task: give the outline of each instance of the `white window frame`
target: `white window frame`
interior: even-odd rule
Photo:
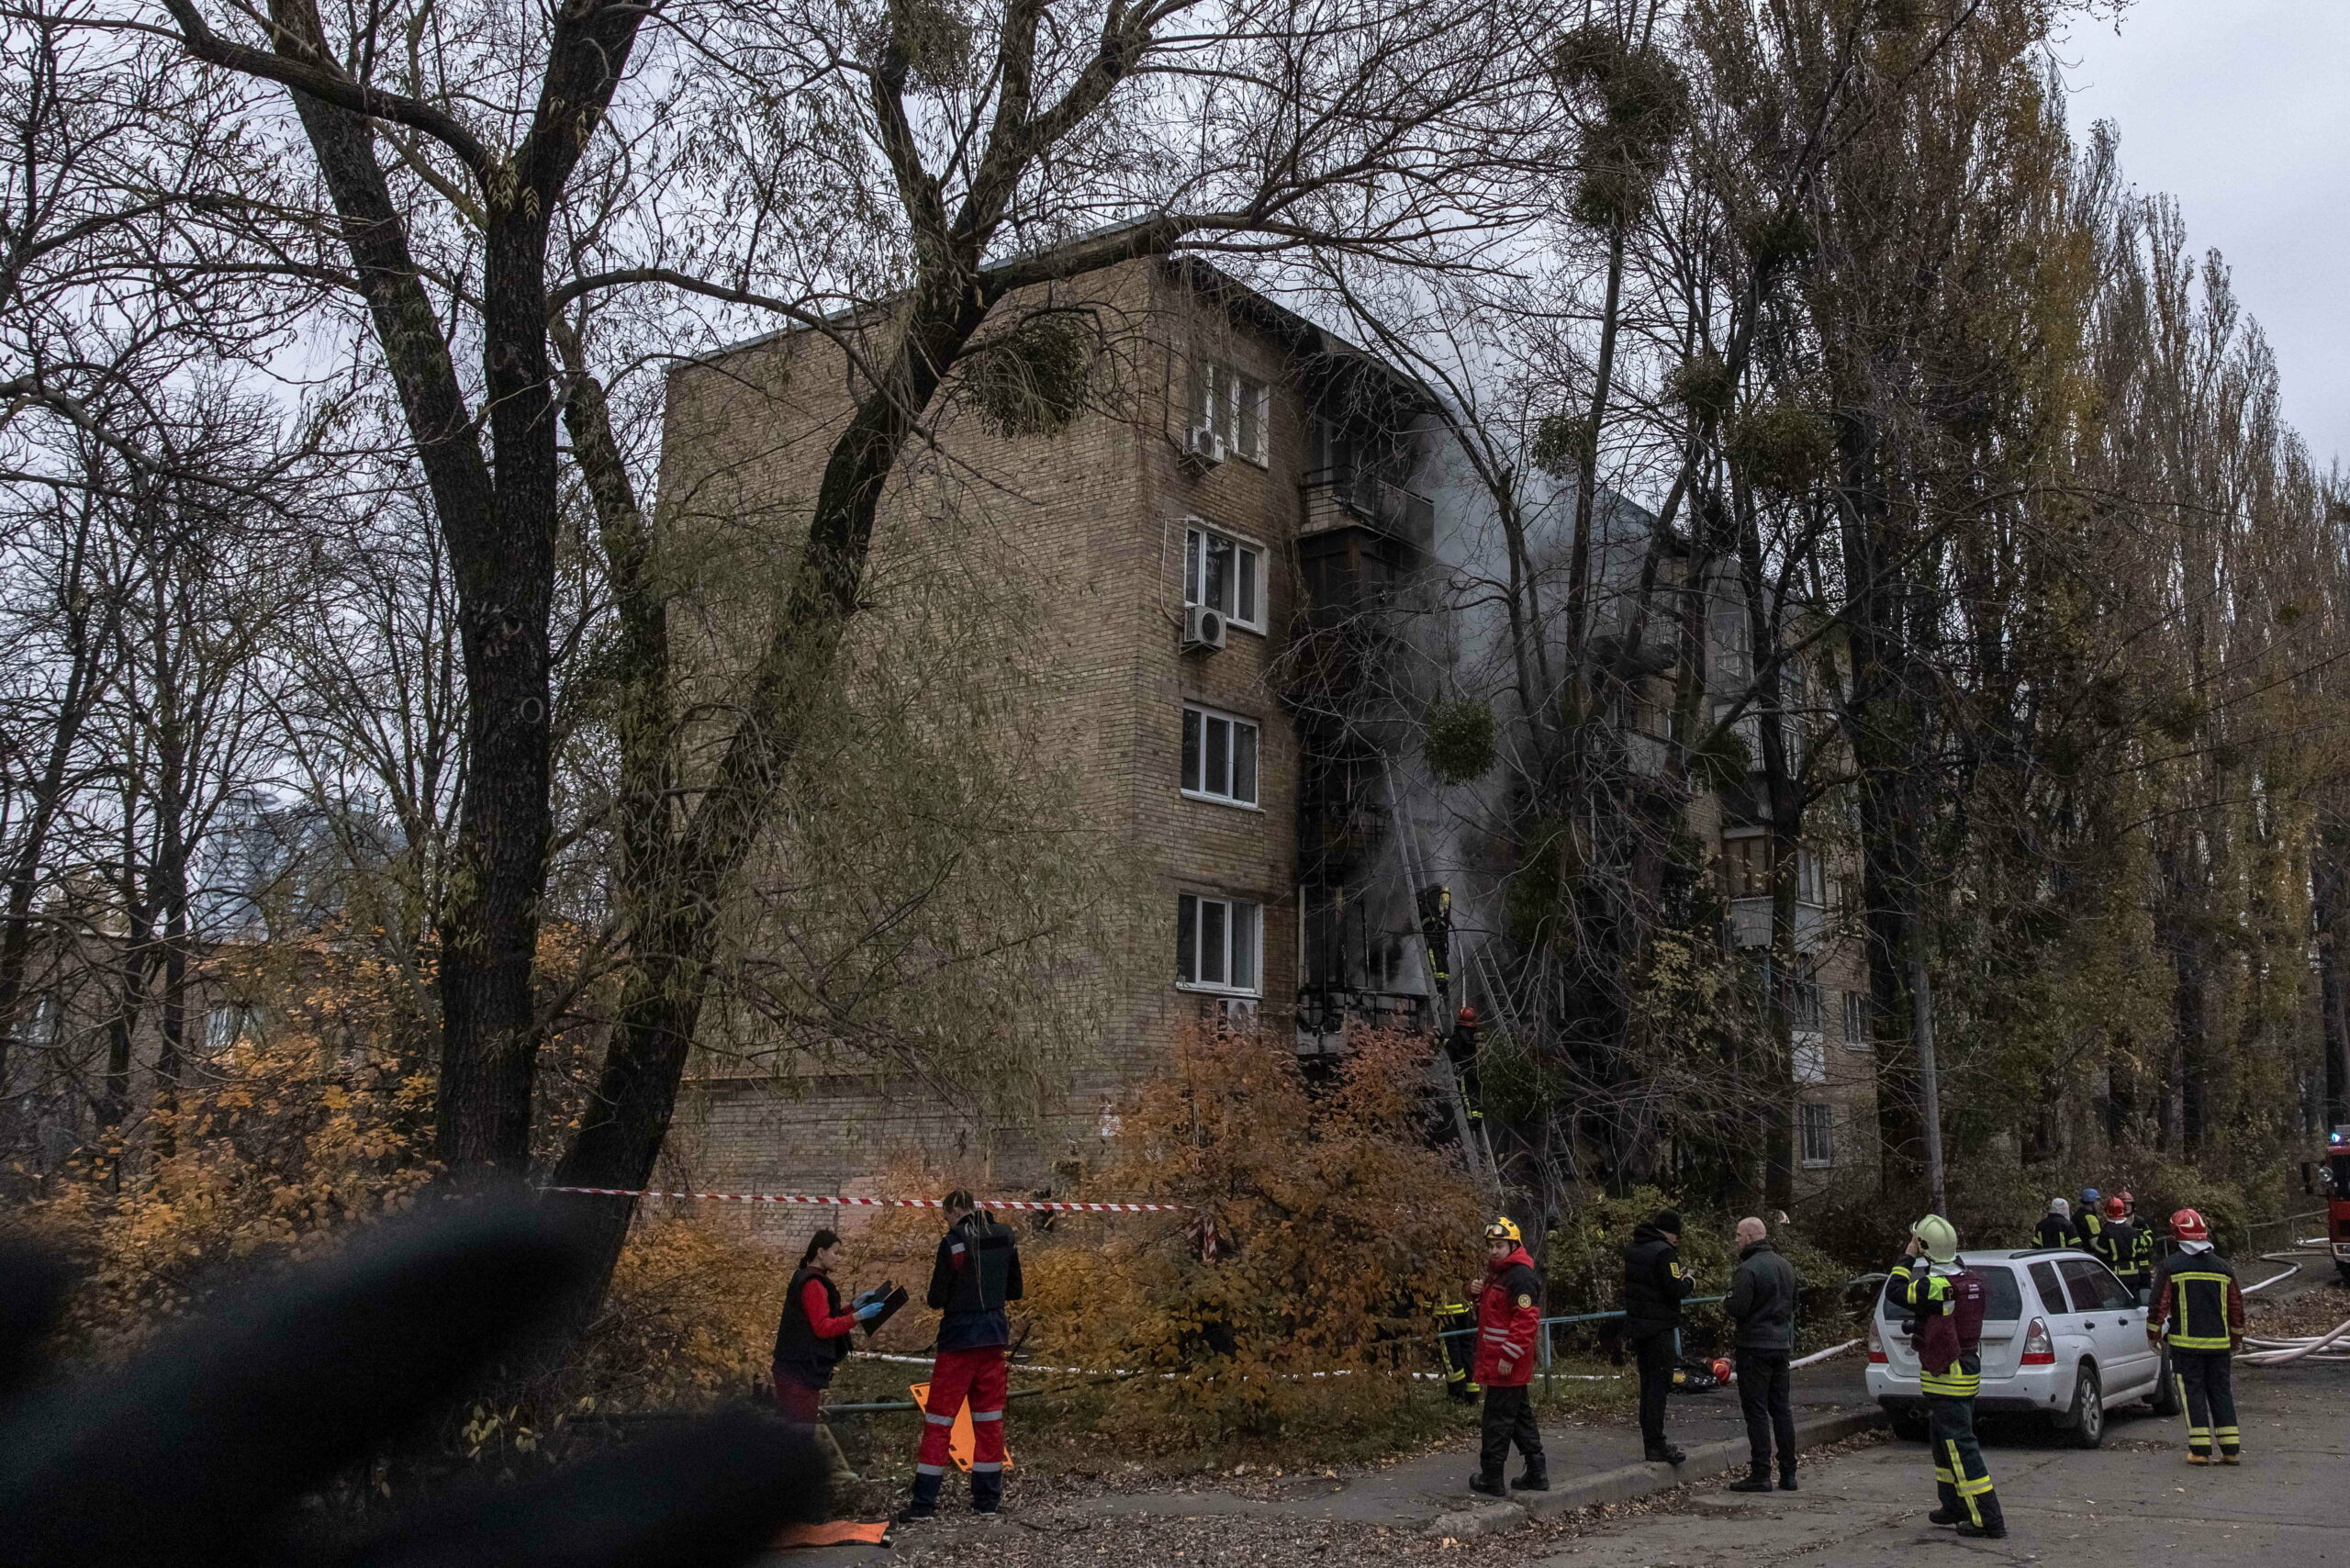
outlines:
[[[1863,1050],[1871,1047],[1868,1026],[1869,997],[1865,991],[1849,990],[1842,992],[1842,1014],[1843,1043],[1848,1049]]]
[[[1798,1084],[1822,1084],[1829,1081],[1825,1036],[1815,1032],[1798,1030],[1791,1036],[1791,1077]]]
[[[1834,1159],[1834,1106],[1828,1102],[1806,1101],[1799,1103],[1798,1137],[1801,1166],[1806,1169],[1823,1169],[1832,1166]]]
[[[1194,424],[1202,424],[1223,437],[1227,451],[1259,467],[1269,466],[1270,437],[1270,384],[1221,361],[1203,361],[1199,379],[1199,398],[1192,409]]]
[[[1263,992],[1263,906],[1256,902],[1225,895],[1184,892],[1178,896],[1177,989],[1230,997],[1259,998]],[[1204,978],[1208,966],[1200,962],[1212,909],[1222,912],[1214,918],[1223,935],[1223,952],[1216,967],[1222,978]],[[1182,971],[1186,948],[1192,956],[1192,974],[1187,978]],[[1245,981],[1234,978],[1236,969],[1244,965],[1248,972]]]
[[[1182,737],[1179,744],[1179,790],[1184,798],[1241,810],[1260,811],[1263,778],[1262,725],[1258,720],[1188,701],[1182,705]],[[1206,776],[1209,755],[1208,738],[1211,726],[1226,726],[1228,731],[1225,749],[1225,790],[1219,792]],[[1248,795],[1241,795],[1237,790],[1242,749],[1240,737],[1244,729],[1249,738],[1246,749],[1249,757]],[[1191,738],[1195,722],[1199,733],[1196,745]],[[1197,775],[1191,768],[1194,761],[1198,766]]]
[[[1181,566],[1185,606],[1207,605],[1224,614],[1230,628],[1263,634],[1267,617],[1268,585],[1266,567],[1269,555],[1263,544],[1224,529],[1213,527],[1199,518],[1187,518]],[[1234,554],[1223,602],[1210,602],[1203,598],[1206,554],[1211,541],[1219,541],[1230,547]],[[1241,613],[1242,587],[1249,587],[1248,614]]]

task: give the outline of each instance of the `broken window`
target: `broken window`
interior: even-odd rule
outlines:
[[[1232,625],[1261,631],[1264,620],[1263,588],[1263,551],[1259,547],[1198,525],[1186,530],[1185,603],[1218,610]]]

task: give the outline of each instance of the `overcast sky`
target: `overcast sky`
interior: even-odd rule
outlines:
[[[2267,334],[2278,360],[2286,412],[2322,465],[2350,453],[2350,0],[2134,0],[2119,22],[2076,24],[2063,49],[2076,139],[2098,118],[2119,124],[2123,173],[2139,189],[2166,191],[2181,199],[2189,239],[2198,250],[2217,245],[2231,264],[2237,294]]]

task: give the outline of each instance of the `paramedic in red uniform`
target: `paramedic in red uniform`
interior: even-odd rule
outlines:
[[[927,1305],[942,1312],[912,1499],[901,1518],[934,1518],[957,1416],[968,1399],[973,1422],[974,1455],[970,1481],[972,1507],[981,1515],[995,1515],[1001,1506],[1004,1450],[1002,1421],[1007,1389],[1006,1350],[1011,1338],[1006,1304],[1022,1299],[1024,1288],[1018,1251],[1012,1232],[979,1211],[970,1193],[957,1190],[944,1202],[950,1227],[939,1244],[926,1296]]]
[[[1525,1471],[1511,1484],[1521,1490],[1548,1490],[1546,1462],[1529,1392],[1539,1330],[1541,1284],[1516,1223],[1503,1216],[1486,1228],[1489,1263],[1477,1297],[1473,1380],[1483,1387],[1481,1469],[1470,1481],[1470,1490],[1489,1495],[1505,1496],[1504,1475],[1510,1447],[1514,1441],[1524,1460]]]

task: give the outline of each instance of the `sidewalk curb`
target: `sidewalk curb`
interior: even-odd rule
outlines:
[[[1480,1504],[1440,1515],[1429,1528],[1429,1534],[1454,1537],[1495,1533],[1517,1528],[1535,1517],[1547,1518],[1604,1504],[1628,1501],[1700,1481],[1746,1462],[1751,1449],[1742,1436],[1691,1446],[1682,1465],[1639,1462],[1566,1481],[1546,1493],[1518,1494],[1508,1503]],[[1835,1442],[1886,1425],[1885,1413],[1873,1407],[1799,1417],[1796,1429],[1797,1450]]]

